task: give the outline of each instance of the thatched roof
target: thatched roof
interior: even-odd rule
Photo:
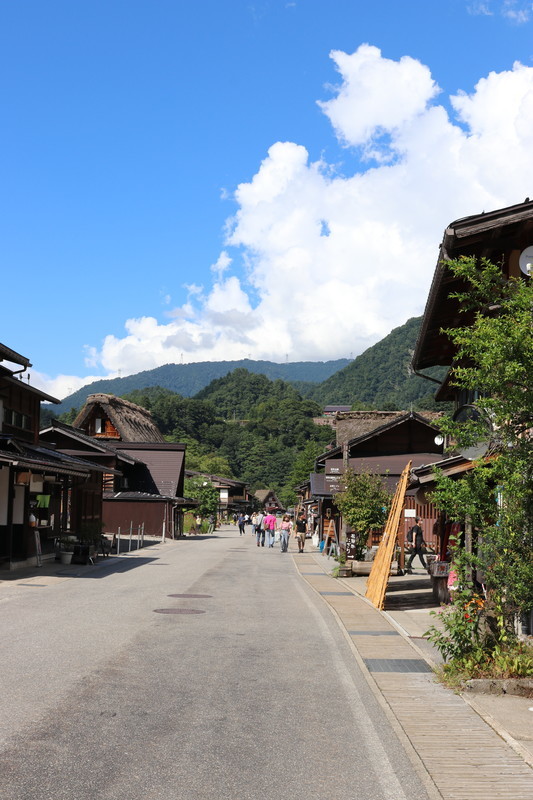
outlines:
[[[88,397],[84,406],[74,421],[72,426],[86,430],[88,421],[99,416],[108,418],[117,431],[122,441],[131,442],[165,442],[164,438],[153,420],[150,412],[140,406],[113,395],[107,394],[93,394]]]
[[[370,411],[354,411],[336,414],[336,426],[337,446],[347,442],[360,439],[375,431],[410,417],[431,424],[443,414],[441,412],[421,411],[416,412],[398,411]]]
[[[405,416],[406,411],[353,411],[336,414],[336,429],[337,445],[356,439]]]

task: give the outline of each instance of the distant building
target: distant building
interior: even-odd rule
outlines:
[[[264,513],[271,513],[275,514],[286,510],[277,497],[274,491],[266,489],[268,490],[257,490],[254,495],[255,499],[259,504]]]
[[[142,525],[146,534],[174,537],[183,533],[183,510],[197,506],[194,500],[183,497],[185,469],[185,445],[180,443],[167,443],[160,432],[149,411],[133,403],[110,394],[94,394],[89,397],[73,423],[71,437],[76,437],[76,432],[85,434],[84,441],[93,440],[95,448],[102,445],[115,454],[115,467],[122,474],[108,473],[104,479],[103,516],[106,531],[116,533],[119,528],[124,532]]]
[[[328,405],[324,407],[321,417],[313,418],[313,422],[317,425],[325,426],[326,425],[334,428],[336,425],[336,419],[338,414],[348,412],[350,411],[351,406],[347,405]]]
[[[186,470],[185,474],[187,478],[199,478],[204,479],[217,489],[219,493],[218,512],[218,516],[225,516],[229,513],[237,513],[248,510],[251,505],[251,497],[248,491],[248,484],[238,480],[192,470]]]
[[[333,417],[338,413],[342,413],[349,412],[352,406],[348,405],[326,405],[323,410],[323,415],[326,416]]]

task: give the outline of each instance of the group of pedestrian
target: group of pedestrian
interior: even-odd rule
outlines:
[[[251,515],[252,535],[255,539],[257,547],[263,547],[274,548],[275,544],[279,542],[281,552],[288,552],[289,540],[292,532],[295,531],[299,552],[304,552],[305,541],[307,530],[307,525],[303,511],[299,514],[294,525],[290,515],[286,514],[279,520],[274,514],[257,512]],[[237,521],[240,535],[244,535],[246,522],[243,514],[238,514]]]

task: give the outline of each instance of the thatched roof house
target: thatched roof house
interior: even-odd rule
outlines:
[[[351,411],[344,413],[337,413],[335,418],[336,440],[337,446],[362,438],[375,431],[387,428],[410,415],[413,418],[431,423],[440,416],[440,412],[432,412],[424,411],[420,412],[394,411],[385,411],[368,410],[364,411]]]
[[[285,510],[283,506],[273,490],[268,489],[264,490],[260,489],[253,494],[263,511],[267,513],[274,513]]]
[[[91,437],[131,442],[148,442],[153,443],[165,441],[149,411],[140,406],[113,395],[107,394],[93,394],[88,397],[85,404],[74,421],[73,426],[81,429]]]

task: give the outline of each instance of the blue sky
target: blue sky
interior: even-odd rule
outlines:
[[[411,316],[422,313],[443,229],[453,219],[533,197],[533,6],[531,2],[450,0],[375,0],[372,4],[348,0],[209,0],[205,2],[20,0],[0,5],[1,266],[3,293],[0,340],[33,360],[33,381],[60,397],[97,376],[134,373],[164,363],[250,357],[277,360],[321,360],[357,354]]]

